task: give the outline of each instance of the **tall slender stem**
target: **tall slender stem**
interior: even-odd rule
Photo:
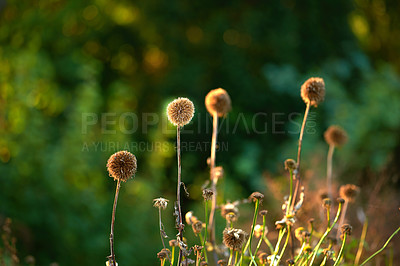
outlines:
[[[343,252],[347,237],[347,234],[344,234],[343,240],[340,250],[338,254],[335,262],[333,266],[335,266],[339,265]]]
[[[211,209],[209,221],[209,226],[210,240],[214,245],[215,239],[215,213],[217,202],[217,189],[216,191],[217,179],[214,175],[215,173],[214,169],[215,169],[216,147],[217,140],[218,120],[218,116],[217,112],[214,112],[213,117],[213,126],[212,139],[211,148],[210,169],[210,176],[212,184],[211,188],[213,192]]]
[[[291,230],[291,228],[292,227],[288,226],[288,231],[286,239],[283,247],[280,254],[277,263],[276,261],[276,265],[279,265],[279,263],[283,255],[288,243],[290,235],[292,234],[290,234]]]
[[[363,227],[361,236],[358,249],[354,263],[355,266],[359,265],[359,263],[361,256],[363,248],[365,244],[365,240],[367,232],[368,224],[368,219],[365,219],[365,221]]]
[[[208,263],[207,252],[206,247],[206,243],[208,231],[207,227],[208,213],[208,202],[209,201],[205,200],[205,222],[206,220],[205,224],[204,239],[202,245],[203,243],[203,249],[202,249],[204,256],[206,262]]]
[[[292,203],[291,208],[293,209],[297,196],[297,195],[301,181],[300,178],[300,164],[301,154],[302,142],[305,128],[306,122],[308,115],[310,107],[310,103],[307,103],[307,104],[303,120],[299,138],[298,147],[297,163],[296,176],[296,184],[295,191],[293,195]]]
[[[178,228],[178,234],[180,238],[181,241],[183,241],[183,230],[182,215],[180,198],[181,178],[181,159],[180,140],[180,128],[178,125],[177,130],[177,150],[178,170],[178,177],[177,192],[177,196],[178,216],[179,223]],[[180,248],[179,250],[178,265],[181,265],[182,259],[182,251]]]
[[[120,188],[121,184],[121,180],[119,178],[118,180],[115,195],[113,207],[112,217],[111,224],[110,243],[111,258],[113,263],[113,266],[116,266],[115,254],[114,249],[114,230],[115,216],[118,198]]]
[[[342,212],[342,216],[341,217],[338,225],[337,236],[338,237],[340,233],[340,229],[344,222],[348,206],[348,200],[346,200],[344,204]]]
[[[363,262],[360,266],[363,266],[364,265],[373,258],[377,255],[384,250],[394,236],[400,231],[400,226],[388,239],[385,243],[382,248],[377,251]]]
[[[335,146],[331,144],[329,147],[329,149],[327,159],[327,181],[328,195],[330,199],[334,198],[332,196],[332,159],[335,147]]]

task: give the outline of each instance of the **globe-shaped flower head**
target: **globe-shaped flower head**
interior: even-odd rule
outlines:
[[[137,170],[137,160],[135,156],[131,153],[127,151],[121,151],[114,153],[108,160],[107,165],[107,169],[111,178],[112,177],[116,180],[120,180],[126,182],[126,181],[134,176]]]
[[[332,126],[331,126],[325,131],[324,136],[324,137],[326,141],[329,145],[340,146],[344,145],[347,141],[348,137],[347,136],[346,130],[345,132],[341,127],[334,125]]]
[[[306,104],[310,104],[316,107],[320,103],[324,100],[325,94],[325,84],[323,79],[318,77],[312,77],[307,80],[301,87],[301,96],[303,100]]]
[[[178,127],[182,127],[190,122],[194,115],[194,107],[193,102],[186,98],[178,98],[168,104],[167,111],[167,115],[170,122],[174,125]]]
[[[229,95],[224,89],[220,88],[212,90],[206,95],[205,102],[206,108],[208,112],[212,115],[214,115],[214,113],[217,113],[218,117],[221,117],[226,115],[231,109],[231,100]]]

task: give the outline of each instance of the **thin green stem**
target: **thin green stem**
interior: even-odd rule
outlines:
[[[286,228],[281,228],[283,229],[280,229],[277,242],[275,248],[275,249],[272,255],[273,255],[273,257],[272,261],[270,265],[276,265],[274,264],[276,257],[277,253],[278,254],[281,241],[282,240],[284,235],[286,232]]]
[[[263,237],[264,237],[266,224],[265,219],[266,221],[265,216],[263,216],[263,220],[262,233],[261,235],[258,243],[254,254],[257,254],[262,243]]]
[[[228,265],[232,265],[233,254],[233,250],[234,249],[230,248],[230,254],[229,258]]]
[[[363,248],[365,244],[366,235],[367,233],[368,223],[368,219],[366,219],[363,225],[362,233],[361,236],[358,249],[354,263],[355,266],[359,265],[359,262],[362,254]]]
[[[388,239],[385,243],[383,247],[376,252],[364,261],[360,266],[364,265],[373,258],[377,255],[384,250],[394,236],[400,231],[400,226]]]
[[[254,262],[255,263],[253,254],[252,253],[251,248],[251,244],[252,238],[254,234],[254,231],[256,223],[258,213],[259,205],[259,201],[260,200],[256,199],[255,206],[255,210],[253,218],[253,224],[252,222],[251,232],[248,240],[245,246],[244,252],[245,251],[248,249],[249,249],[249,251],[252,263]],[[243,259],[244,254],[242,252],[241,259],[241,264]]]
[[[335,266],[339,265],[341,258],[342,254],[343,256],[343,251],[346,243],[347,235],[345,232],[343,239],[340,251],[339,252],[335,262],[333,266]]]
[[[331,200],[332,198],[332,160],[335,147],[335,146],[331,144],[329,147],[329,149],[327,157],[327,180],[328,196]]]
[[[328,229],[330,226],[330,207],[328,207],[327,210],[327,219]]]
[[[293,191],[293,170],[291,169],[289,169],[290,179],[290,192],[287,206],[286,207],[286,215],[289,215],[289,212],[291,204]]]
[[[339,205],[337,213],[335,218],[330,228],[329,226],[327,229],[316,246],[313,250],[311,254],[312,254],[312,258],[310,263],[309,265],[311,266],[313,263],[317,255],[319,249],[322,243],[325,239],[329,233],[330,233],[334,226],[337,222],[339,218],[342,208],[342,203],[339,203]]]
[[[288,243],[290,237],[291,227],[292,226],[288,226],[288,231],[286,239],[283,247],[280,254],[277,263],[276,261],[276,265],[279,265],[279,263],[283,255]]]
[[[339,227],[340,229],[343,224],[345,219],[345,216],[347,211],[348,205],[348,201],[346,200],[343,207],[342,215],[340,219],[340,221],[338,225],[338,229]],[[340,230],[338,230],[337,232],[337,236],[338,238],[340,234]]]
[[[306,243],[304,240],[303,243],[301,247],[300,251],[296,259],[295,258],[295,263],[297,263],[297,262],[301,257],[304,250],[304,248]]]
[[[306,122],[310,108],[310,103],[307,103],[307,104],[303,120],[299,138],[298,149],[297,161],[296,178],[296,185],[292,200],[291,209],[295,208],[294,207],[294,204],[296,200],[298,191],[300,186],[300,163],[301,155],[302,141],[304,133]]]
[[[183,227],[182,218],[181,203],[180,198],[181,178],[181,159],[180,138],[180,128],[178,125],[177,130],[177,151],[178,171],[177,194],[177,198],[178,216],[178,220],[179,224],[177,225],[178,229],[178,235],[181,241],[183,241]],[[178,265],[180,265],[182,261],[183,257],[182,251],[180,248],[179,250]]]
[[[174,265],[175,251],[175,246],[172,246],[171,259],[171,266]]]

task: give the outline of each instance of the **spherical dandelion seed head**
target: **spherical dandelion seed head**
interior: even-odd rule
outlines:
[[[353,202],[358,194],[359,192],[359,187],[353,184],[348,184],[340,187],[339,194],[342,198],[349,202]]]
[[[340,146],[344,145],[347,142],[348,138],[346,131],[341,128],[340,126],[332,125],[325,131],[324,136],[325,140],[329,145]]]
[[[303,100],[306,104],[310,104],[316,107],[324,100],[325,94],[325,84],[323,79],[318,77],[312,77],[307,80],[301,87],[301,96]]]
[[[164,211],[167,207],[168,203],[169,200],[168,200],[164,198],[160,197],[161,198],[154,199],[153,202],[153,206],[157,208],[162,208]]]
[[[223,232],[223,243],[229,248],[235,250],[240,250],[246,240],[247,236],[246,232],[240,229],[229,228],[225,228]]]
[[[119,151],[110,156],[110,158],[109,158],[106,166],[109,173],[109,176],[114,178],[114,180],[120,180],[126,182],[126,181],[134,176],[137,170],[137,160],[135,156],[131,153],[127,151]]]
[[[216,112],[218,116],[218,117],[222,117],[226,115],[231,109],[231,100],[229,95],[224,89],[220,88],[212,90],[206,95],[205,99],[205,103],[207,111],[213,116]]]
[[[178,127],[182,127],[190,122],[194,115],[195,109],[193,103],[189,99],[185,98],[178,98],[171,102],[167,107],[167,115],[170,122],[174,125]]]

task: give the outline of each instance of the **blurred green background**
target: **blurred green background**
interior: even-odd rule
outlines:
[[[256,190],[267,193],[266,176],[283,176],[283,160],[296,155],[299,123],[305,106],[300,97],[300,86],[310,76],[324,77],[327,90],[325,102],[313,109],[304,144],[303,169],[314,169],[317,176],[324,177],[325,163],[311,158],[325,158],[327,149],[322,137],[325,130],[330,124],[339,124],[349,133],[349,143],[335,155],[335,170],[341,183],[354,182],[366,191],[380,180],[382,188],[377,195],[384,195],[389,190],[398,196],[400,154],[400,2],[396,0],[368,0],[194,1],[175,1],[37,0],[33,1],[1,0],[0,8],[0,223],[7,217],[13,218],[13,228],[21,261],[29,254],[35,257],[37,265],[47,265],[53,261],[63,265],[103,265],[109,252],[108,239],[115,184],[106,171],[105,164],[111,154],[121,149],[128,149],[138,157],[138,172],[134,180],[122,185],[116,219],[116,246],[117,260],[124,265],[157,265],[156,254],[161,248],[157,226],[157,210],[152,207],[152,199],[162,196],[170,200],[170,206],[163,212],[167,235],[174,237],[172,208],[176,185],[175,132],[166,122],[165,109],[169,101],[180,96],[193,100],[197,114],[182,136],[184,143],[206,143],[196,149],[183,150],[183,180],[190,191],[190,198],[184,200],[184,210],[197,209],[201,218],[201,187],[208,179],[207,160],[211,135],[211,119],[204,107],[204,98],[209,90],[222,87],[230,93],[233,110],[223,121],[219,140],[227,146],[217,154],[217,164],[224,166],[226,175],[220,187],[225,199],[237,200]],[[390,204],[393,213],[399,205],[399,197],[393,197]],[[383,202],[370,203],[366,200],[363,206],[389,206]],[[265,208],[281,208],[264,202]],[[400,221],[398,213],[394,213],[392,220]],[[395,228],[387,223],[388,231]]]

